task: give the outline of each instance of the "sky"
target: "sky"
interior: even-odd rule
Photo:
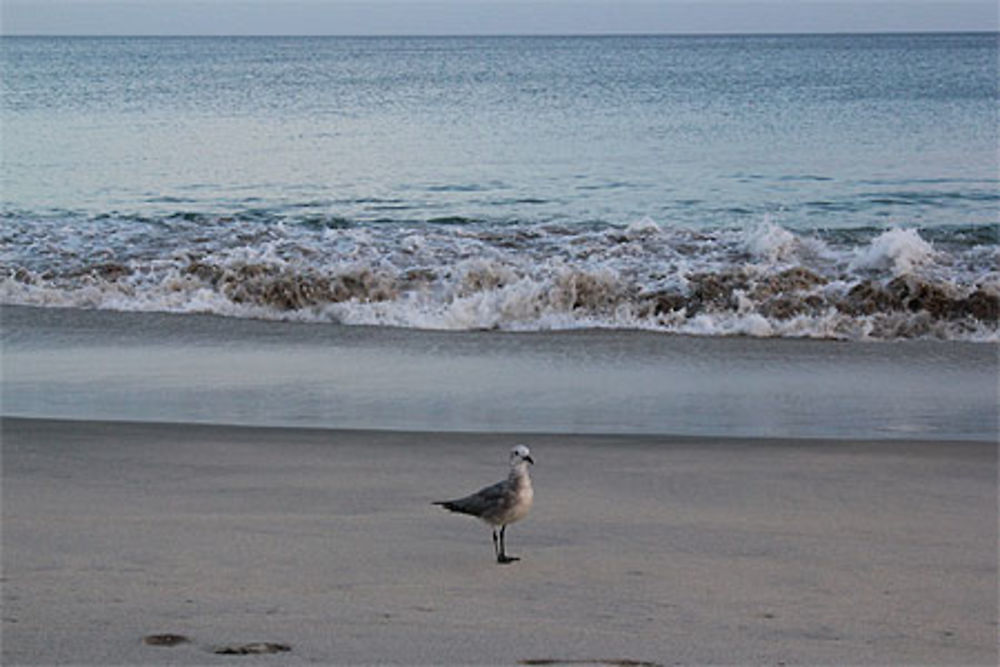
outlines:
[[[0,35],[74,35],[410,35],[690,33],[762,33],[938,31],[1000,30],[998,0],[0,0]]]

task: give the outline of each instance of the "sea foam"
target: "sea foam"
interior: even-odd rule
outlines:
[[[879,270],[887,269],[897,276],[910,273],[923,266],[930,264],[935,259],[935,252],[932,246],[920,236],[916,230],[910,229],[893,228],[880,234],[867,247],[859,248],[849,266],[852,270],[865,269]]]
[[[996,340],[1000,283],[993,251],[976,244],[932,246],[916,229],[893,228],[874,234],[798,234],[767,218],[749,229],[693,230],[663,226],[646,217],[624,227],[601,225],[396,225],[326,228],[289,224],[257,228],[253,234],[220,222],[216,230],[180,221],[173,238],[184,248],[143,246],[89,255],[78,248],[105,240],[53,233],[41,254],[23,258],[7,249],[0,289],[2,303],[106,309],[212,313],[225,316],[455,330],[496,329],[519,331],[595,327],[651,330],[689,334],[874,339],[925,337],[960,340]]]

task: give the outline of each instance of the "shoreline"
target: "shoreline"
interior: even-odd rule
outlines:
[[[0,413],[0,433],[3,423],[49,423],[71,427],[144,428],[200,432],[227,431],[250,434],[268,434],[272,437],[300,434],[307,436],[335,435],[360,436],[445,436],[449,438],[481,438],[514,440],[522,438],[605,440],[626,445],[649,441],[662,441],[670,445],[699,446],[723,445],[751,447],[755,445],[792,448],[812,445],[826,447],[857,447],[927,446],[933,448],[952,445],[997,447],[997,442],[987,439],[913,437],[883,438],[812,436],[750,436],[675,433],[597,432],[575,432],[528,430],[459,430],[437,431],[425,429],[391,428],[365,428],[270,424],[234,423],[215,421],[188,421],[54,417],[9,413]]]
[[[3,664],[232,664],[233,658],[214,651],[262,642],[289,647],[280,664],[525,664],[531,661],[643,661],[656,664],[996,664],[997,656],[997,449],[991,442],[819,441],[572,435],[380,432],[140,423],[72,422],[3,418]],[[530,517],[507,530],[508,548],[524,560],[506,567],[493,562],[488,527],[432,508],[430,501],[467,492],[504,475],[507,449],[518,439],[532,447],[536,501]],[[178,634],[191,640],[174,646],[148,645],[143,637]]]
[[[209,316],[6,307],[1,308],[4,358],[3,413],[31,417],[242,424],[247,425],[433,431],[673,434],[701,436],[988,440],[997,437],[997,347],[989,344],[924,341],[853,343],[804,340],[696,337],[644,332],[601,330],[518,333],[502,332],[450,332],[241,320]]]

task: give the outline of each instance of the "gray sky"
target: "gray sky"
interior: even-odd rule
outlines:
[[[367,35],[372,34],[536,34],[827,32],[999,30],[998,0],[0,0],[0,31],[4,34],[78,34],[82,35],[221,34]]]

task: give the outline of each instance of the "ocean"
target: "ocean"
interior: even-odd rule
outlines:
[[[911,338],[996,343],[999,296],[998,36],[985,33],[875,35],[396,38],[1,38],[0,43],[2,158],[0,304],[217,315],[229,318],[462,331],[638,330],[699,335],[886,341]]]

